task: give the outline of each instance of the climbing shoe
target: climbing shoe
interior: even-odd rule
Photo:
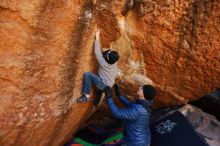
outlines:
[[[90,98],[88,98],[84,95],[80,96],[79,98],[77,98],[76,102],[79,103],[86,102],[90,100]]]

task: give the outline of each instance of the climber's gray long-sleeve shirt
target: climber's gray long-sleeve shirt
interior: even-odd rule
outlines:
[[[99,76],[104,84],[107,86],[113,87],[112,86],[114,85],[117,72],[117,63],[112,64],[112,65],[107,63],[104,58],[100,48],[99,42],[100,41],[96,39],[94,45],[94,49],[96,57],[99,63],[99,72],[98,70]]]

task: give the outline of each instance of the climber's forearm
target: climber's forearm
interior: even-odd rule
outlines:
[[[94,49],[95,55],[98,61],[101,62],[102,58],[102,53],[100,48],[99,39],[96,38],[94,44]]]

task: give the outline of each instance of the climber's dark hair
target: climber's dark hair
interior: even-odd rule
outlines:
[[[119,55],[117,51],[112,51],[111,49],[107,49],[107,50],[103,52],[103,56],[107,63],[109,64],[113,64],[119,60]]]
[[[153,100],[156,95],[156,90],[153,86],[149,85],[143,85],[143,90],[144,98],[147,100]]]

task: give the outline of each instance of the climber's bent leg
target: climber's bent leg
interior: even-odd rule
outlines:
[[[104,90],[105,86],[104,84],[98,76],[90,72],[85,72],[83,75],[83,83],[82,92],[82,96],[77,99],[77,102],[84,102],[89,100],[90,96],[91,89],[92,83],[99,89],[102,90]]]
[[[100,103],[103,91],[99,89],[96,89],[96,93],[94,94],[96,94],[94,102],[93,102],[95,107],[97,107],[99,104]]]

